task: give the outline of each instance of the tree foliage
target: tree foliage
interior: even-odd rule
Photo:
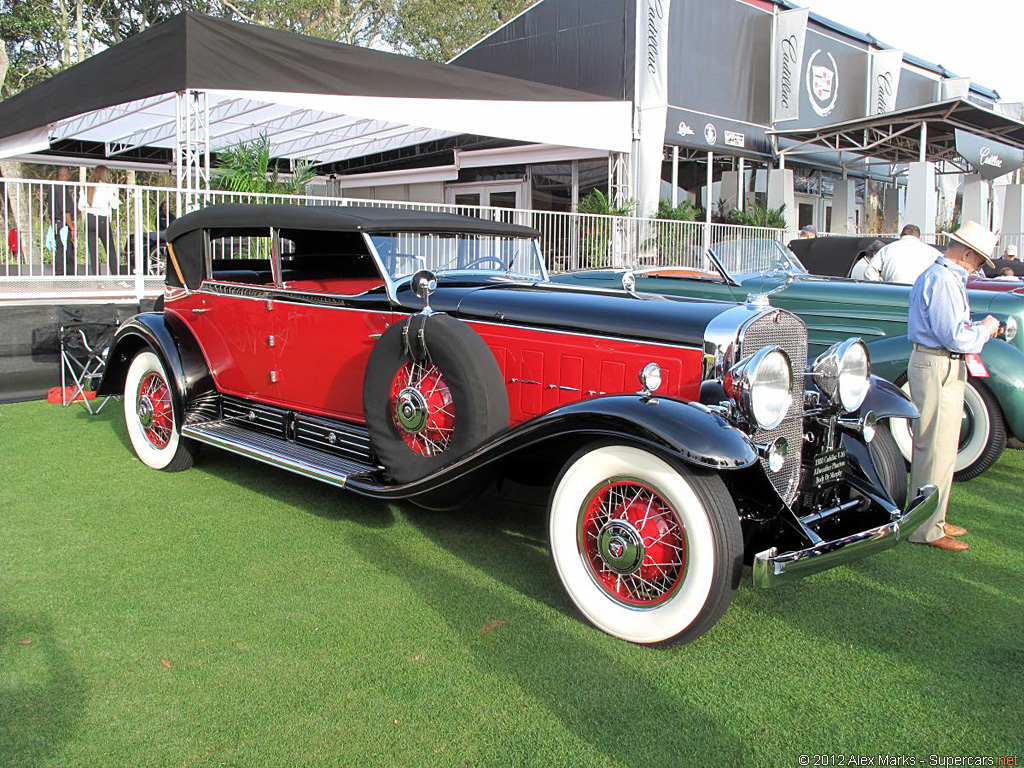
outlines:
[[[533,0],[395,0],[395,9],[393,17],[385,32],[385,41],[396,50],[429,60],[446,62],[533,4]]]

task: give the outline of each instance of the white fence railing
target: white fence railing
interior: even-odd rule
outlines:
[[[187,201],[184,190],[138,186],[85,184],[39,180],[0,180],[0,300],[127,300],[156,295],[162,288],[164,231],[169,221],[186,210],[221,203],[272,203],[325,206],[361,205],[453,213],[531,226],[540,231],[542,250],[550,272],[614,266],[676,266],[707,270],[706,249],[717,244],[741,240],[787,242],[796,234],[779,229],[586,214],[297,195],[237,193],[218,191],[199,192]],[[1024,235],[1002,235],[1000,249],[1011,243],[1024,247]]]

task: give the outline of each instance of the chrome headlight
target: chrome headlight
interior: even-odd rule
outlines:
[[[814,380],[820,391],[832,402],[838,402],[845,412],[856,411],[863,403],[868,391],[870,382],[870,362],[867,347],[858,337],[834,345],[816,359],[813,368]]]
[[[725,391],[736,402],[744,416],[762,430],[771,430],[782,422],[789,410],[792,400],[792,367],[788,356],[781,348],[768,346],[736,364],[729,372],[725,380]]]

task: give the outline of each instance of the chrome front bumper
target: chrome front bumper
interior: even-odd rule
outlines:
[[[755,555],[753,565],[753,582],[755,587],[772,587],[811,575],[893,547],[916,531],[937,509],[939,498],[935,485],[928,485],[921,488],[917,496],[909,502],[903,514],[892,522],[855,534],[830,541],[822,542],[803,550],[780,553],[774,547]]]

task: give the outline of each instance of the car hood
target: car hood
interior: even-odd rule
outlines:
[[[631,338],[690,346],[703,345],[705,328],[713,318],[734,307],[733,303],[692,299],[677,299],[661,297],[637,298],[621,290],[578,288],[559,284],[540,283],[532,285],[497,285],[482,287],[464,294],[457,306],[456,313],[461,319],[513,324],[608,336]]]

